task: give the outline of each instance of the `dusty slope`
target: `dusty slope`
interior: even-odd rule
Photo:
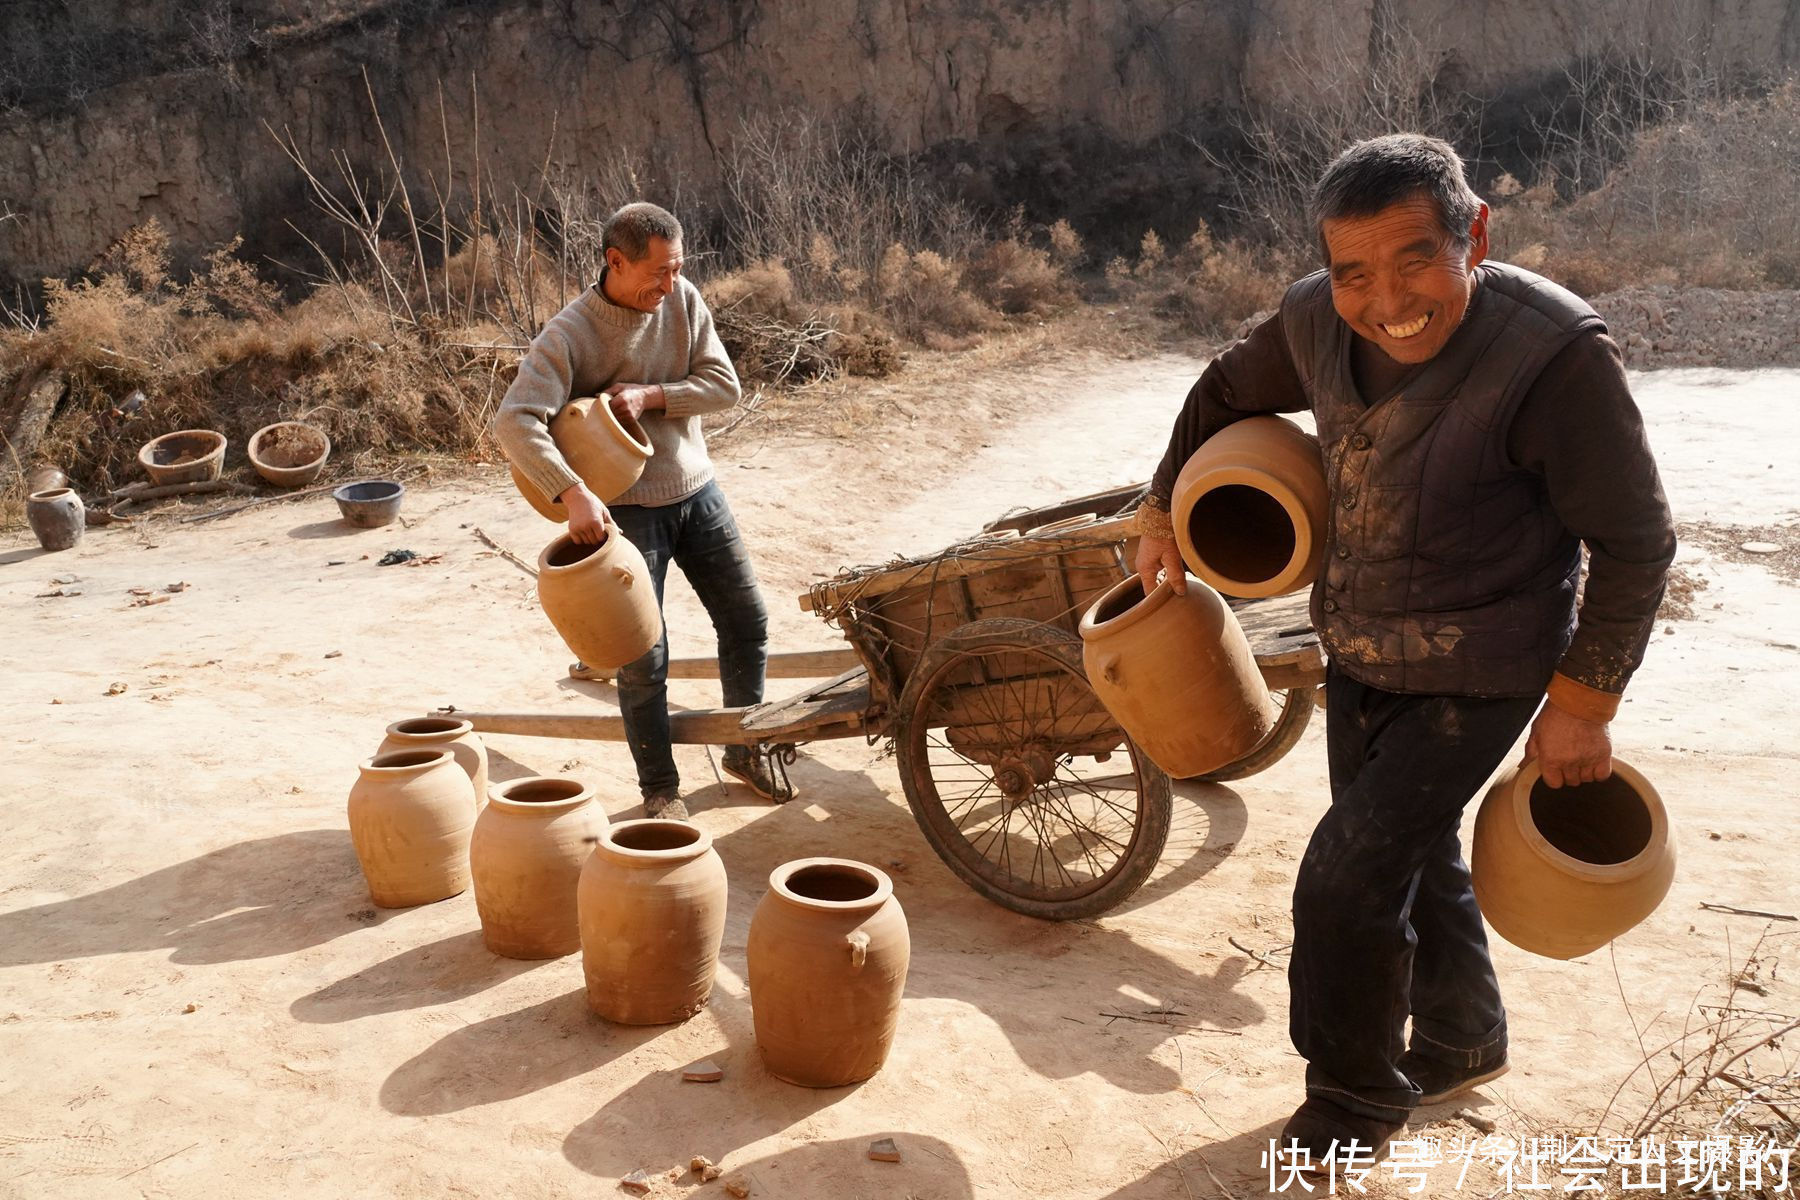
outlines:
[[[1174,833],[1157,877],[1122,909],[1089,924],[1043,925],[981,902],[937,863],[910,820],[891,760],[857,741],[817,745],[797,770],[804,799],[778,810],[716,787],[702,751],[681,754],[698,821],[715,834],[733,883],[723,968],[710,1010],[676,1029],[607,1028],[584,1012],[578,959],[526,965],[483,950],[470,896],[400,913],[371,911],[344,830],[344,792],[386,721],[440,704],[574,710],[607,691],[560,678],[568,657],[534,607],[528,579],[473,538],[470,524],[531,553],[547,530],[496,478],[416,493],[406,528],[348,531],[325,499],[268,507],[216,523],[97,533],[75,551],[48,558],[12,535],[0,555],[0,714],[14,738],[5,773],[10,842],[0,914],[0,1196],[610,1195],[623,1173],[705,1154],[750,1177],[762,1197],[1184,1197],[1260,1193],[1259,1153],[1297,1097],[1301,1067],[1285,1040],[1285,980],[1227,943],[1270,949],[1288,941],[1287,892],[1325,783],[1319,730],[1274,770],[1235,785],[1178,788]],[[1662,627],[1616,731],[1621,751],[1658,780],[1683,830],[1682,869],[1666,906],[1608,953],[1560,964],[1499,947],[1519,1066],[1477,1102],[1507,1130],[1588,1123],[1642,1054],[1620,995],[1652,1043],[1666,1036],[1763,923],[1698,910],[1703,900],[1793,911],[1800,871],[1788,849],[1797,703],[1793,583],[1688,545],[1681,564],[1708,581],[1693,618]],[[927,374],[874,394],[913,411],[857,439],[744,437],[720,455],[721,474],[755,546],[781,649],[834,644],[791,597],[837,565],[941,545],[1002,510],[1146,476],[1196,363],[1172,355],[1122,362],[1083,352],[996,366],[954,387]],[[887,1069],[857,1089],[810,1093],[770,1080],[756,1061],[743,980],[746,923],[773,865],[806,854],[843,854],[891,865],[913,928],[914,956],[899,1039]],[[1673,500],[1683,519],[1795,531],[1796,375],[1674,372],[1639,381]],[[628,759],[617,746],[493,736],[494,775],[570,771],[594,782],[614,816],[636,813]],[[705,621],[683,585],[670,585],[677,653],[705,653]],[[727,1066],[722,1085],[681,1085],[672,1071],[706,1054]],[[398,545],[445,556],[430,566],[378,568],[372,559]],[[1190,1015],[1176,1027],[1099,1017],[1166,1005]],[[127,588],[189,582],[168,604],[132,609]],[[883,1134],[902,1141],[902,1165],[866,1162],[864,1143]],[[1800,1004],[1789,970],[1766,1002],[1791,1014]],[[706,684],[679,683],[680,703],[711,703]],[[81,595],[37,599],[70,573]]]

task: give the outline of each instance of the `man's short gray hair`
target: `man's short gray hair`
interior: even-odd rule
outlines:
[[[1422,194],[1434,201],[1444,231],[1461,247],[1468,247],[1471,225],[1479,214],[1481,201],[1467,183],[1462,160],[1453,147],[1441,139],[1413,133],[1397,133],[1360,141],[1346,149],[1327,167],[1315,186],[1312,202],[1312,217],[1322,256],[1330,262],[1321,227],[1326,220],[1371,216],[1398,202]]]
[[[681,243],[683,235],[681,225],[674,215],[659,206],[646,202],[636,202],[621,207],[607,219],[602,232],[602,252],[617,248],[629,262],[638,262],[646,255],[651,238],[660,237],[672,244]]]

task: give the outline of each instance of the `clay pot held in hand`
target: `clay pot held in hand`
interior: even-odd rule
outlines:
[[[1290,593],[1308,587],[1317,576],[1326,541],[1328,498],[1318,440],[1281,417],[1263,416],[1240,420],[1207,439],[1182,468],[1172,491],[1171,514],[1177,545],[1189,570],[1220,592],[1236,597],[1265,597]]]
[[[546,959],[570,954],[580,949],[577,891],[583,864],[608,822],[605,814],[593,800],[593,792],[575,779],[528,777],[497,784],[475,825],[470,850],[471,875],[485,943],[495,954],[518,959]]]
[[[1656,790],[1640,772],[1615,758],[1609,780],[1555,789],[1544,784],[1535,761],[1505,773],[1489,790],[1478,813],[1470,857],[1474,891],[1485,918],[1497,933],[1520,948],[1552,958],[1567,959],[1589,953],[1629,930],[1655,910],[1668,891],[1677,860],[1667,812]]]
[[[1203,774],[1243,757],[1269,734],[1273,719],[1270,697],[1236,616],[1211,587],[1189,576],[1186,595],[1177,595],[1166,580],[1145,597],[1141,578],[1133,575],[1108,590],[1089,609],[1080,622],[1084,667],[1095,693],[1136,744],[1163,770],[1180,779]]]
[[[550,423],[549,432],[569,467],[603,503],[610,503],[636,483],[654,450],[638,421],[617,416],[603,397],[583,397],[567,403]],[[568,521],[567,507],[554,497],[548,497],[514,467],[511,473],[516,486],[536,511],[554,522]]]
[[[348,810],[351,839],[376,906],[398,908],[434,902],[459,894],[470,885],[468,853],[474,817],[467,777],[447,749],[416,749],[378,755],[361,763],[359,779],[349,793]]]
[[[469,721],[450,717],[423,717],[396,721],[387,726],[385,736],[375,753],[381,754],[408,749],[449,749],[470,780],[474,808],[478,810],[484,805],[488,796],[488,757],[483,743]]]
[[[810,1087],[837,1087],[868,1079],[884,1064],[895,1035],[910,955],[909,930],[888,875],[873,867],[847,860],[816,858],[787,863],[772,872],[769,889],[752,918],[747,947],[748,973],[756,1041],[769,1073],[789,1082]]]
[[[86,525],[85,507],[79,496],[70,488],[60,487],[30,493],[26,507],[27,521],[43,548],[49,552],[69,549],[82,539]]]
[[[662,633],[662,616],[643,555],[609,522],[604,540],[598,545],[578,543],[567,532],[554,539],[538,557],[538,594],[542,607],[569,648],[590,668],[612,672],[636,660],[657,643]]]
[[[708,833],[683,821],[650,819],[621,822],[605,829],[581,871],[577,894],[580,938],[589,1007],[609,1021],[632,1025],[665,1024],[685,1020],[706,1004],[712,988],[726,915],[727,887],[725,871]]]

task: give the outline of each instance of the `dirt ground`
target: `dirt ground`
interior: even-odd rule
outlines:
[[[8,847],[0,905],[0,1194],[11,1196],[609,1196],[626,1173],[710,1156],[766,1197],[1186,1198],[1264,1194],[1263,1151],[1300,1095],[1302,1064],[1288,1046],[1284,973],[1232,945],[1282,956],[1294,868],[1325,797],[1322,722],[1274,769],[1231,785],[1176,785],[1174,828],[1159,871],[1134,899],[1096,921],[1042,924],[981,901],[942,867],[912,823],[892,760],[861,740],[814,744],[795,770],[802,798],[778,809],[717,784],[703,749],[678,750],[694,819],[713,834],[731,879],[730,918],[711,1007],[679,1027],[612,1028],[585,1011],[579,957],[525,964],[484,950],[471,895],[403,912],[372,909],[346,834],[345,794],[388,721],[453,705],[573,713],[609,703],[610,688],[566,680],[567,653],[536,606],[530,579],[475,538],[473,526],[530,559],[550,534],[492,466],[474,478],[411,489],[406,524],[361,531],[341,524],[327,495],[206,522],[94,530],[75,551],[44,556],[21,530],[0,538],[0,714],[12,736],[4,773]],[[1662,622],[1614,731],[1619,753],[1656,780],[1679,828],[1681,867],[1663,908],[1608,950],[1563,963],[1496,946],[1512,1027],[1515,1070],[1464,1103],[1509,1133],[1592,1128],[1624,1078],[1724,985],[1766,928],[1763,1007],[1800,1012],[1792,924],[1702,910],[1703,902],[1800,913],[1800,863],[1791,852],[1800,656],[1794,579],[1712,537],[1682,548],[1693,616]],[[820,395],[813,420],[745,427],[716,451],[720,475],[753,546],[782,651],[841,645],[794,597],[838,566],[938,548],[1004,511],[1147,478],[1199,361],[1163,352],[1122,358],[1048,333],[982,357],[926,363],[888,383]],[[769,1078],[755,1054],[745,983],[746,926],[774,866],[809,854],[858,857],[889,869],[911,924],[913,954],[898,1038],[884,1071],[856,1088],[810,1092]],[[1800,539],[1800,371],[1671,371],[1637,379],[1678,519]],[[493,776],[569,772],[591,782],[614,818],[640,815],[627,754],[617,745],[490,735]],[[676,655],[710,653],[706,620],[684,583],[671,581],[669,620]],[[721,1084],[682,1084],[678,1069],[705,1056],[725,1066]],[[378,567],[383,552],[402,547],[442,558],[423,565]],[[678,705],[717,703],[709,683],[674,682]],[[902,1147],[900,1164],[868,1161],[866,1143],[889,1135]],[[1608,1129],[1645,1108],[1635,1085],[1614,1101]],[[688,1175],[659,1194],[722,1196]],[[1448,1130],[1449,1108],[1420,1113],[1414,1130]],[[142,608],[129,589],[188,588]],[[1169,1007],[1178,1017],[1108,1020]]]

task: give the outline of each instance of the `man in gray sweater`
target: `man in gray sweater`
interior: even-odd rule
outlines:
[[[635,202],[613,213],[603,229],[604,267],[598,281],[553,317],[530,346],[492,424],[494,434],[513,465],[538,488],[566,504],[571,535],[585,544],[602,541],[609,510],[568,466],[549,433],[549,422],[571,398],[606,393],[616,414],[639,421],[654,449],[639,481],[610,506],[610,519],[646,558],[660,606],[670,561],[681,567],[715,625],[724,705],[736,707],[762,701],[767,657],[766,616],[749,556],[707,455],[701,415],[733,406],[741,395],[738,381],[697,288],[683,277],[682,229],[672,213],[652,204]],[[668,645],[666,629],[656,646],[617,674],[621,710],[648,816],[687,819],[671,745],[666,686]],[[723,753],[723,769],[766,798],[784,802],[792,791],[772,776],[765,754],[736,745]]]

